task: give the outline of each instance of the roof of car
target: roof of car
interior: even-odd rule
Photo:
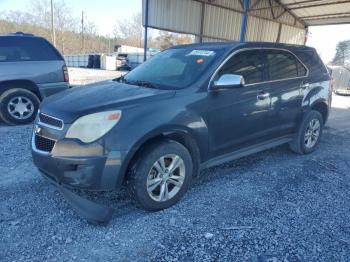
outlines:
[[[211,49],[217,49],[221,48],[228,49],[235,49],[239,47],[244,48],[269,48],[290,49],[314,49],[314,48],[303,45],[284,44],[282,43],[260,42],[237,42],[231,41],[233,42],[217,42],[197,43],[185,45],[179,45],[171,48],[183,48],[194,49],[198,48]]]

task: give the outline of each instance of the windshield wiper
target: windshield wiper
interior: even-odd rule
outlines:
[[[125,81],[124,76],[123,74],[122,76],[112,79],[112,81],[114,81],[121,82],[121,83]]]
[[[152,83],[148,81],[139,80],[134,82],[139,86],[150,88],[156,88],[156,86]]]
[[[148,81],[140,80],[136,80],[134,81],[128,80],[124,78],[120,80],[122,81],[122,82],[127,84],[140,86],[148,88],[157,88],[154,84]]]

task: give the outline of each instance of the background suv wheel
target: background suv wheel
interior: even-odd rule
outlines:
[[[299,154],[307,154],[313,152],[316,148],[320,140],[322,134],[324,123],[322,115],[317,111],[311,110],[304,118],[301,124],[298,132],[296,136],[290,144],[291,150]]]
[[[181,144],[175,141],[169,140],[165,140],[147,147],[141,151],[134,164],[129,172],[129,176],[128,185],[132,196],[141,207],[147,210],[155,211],[167,208],[173,205],[181,199],[190,186],[193,170],[192,158],[187,149]]]
[[[0,97],[0,116],[2,120],[8,124],[17,125],[28,124],[32,122],[35,118],[40,102],[39,98],[33,93],[25,89],[15,88],[16,89],[11,89],[4,92]]]

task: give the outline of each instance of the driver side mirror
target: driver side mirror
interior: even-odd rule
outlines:
[[[243,76],[234,74],[222,74],[224,75],[220,76],[218,80],[214,81],[213,85],[215,89],[216,88],[220,88],[233,87],[240,87],[244,85],[245,83]]]

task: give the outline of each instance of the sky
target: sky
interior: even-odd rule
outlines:
[[[135,14],[141,12],[142,6],[142,0],[65,0],[66,4],[71,7],[72,12],[75,17],[81,17],[81,12],[84,11],[85,17],[89,20],[93,21],[97,26],[99,34],[104,35],[112,35],[113,27],[118,20],[128,19]],[[324,62],[328,62],[331,61],[335,53],[336,44],[340,41],[350,39],[350,25],[334,25],[330,26],[324,26],[310,27],[307,45],[315,47],[320,54]],[[14,10],[25,11],[30,5],[31,0],[0,0],[0,12]]]
[[[340,41],[346,40],[350,40],[350,25],[348,24],[346,25],[341,25],[319,26],[309,27],[309,35],[307,45],[315,47],[323,60],[326,63],[330,62],[333,58],[335,54],[336,44]]]
[[[84,12],[84,16],[88,20],[92,21],[96,24],[98,28],[99,34],[104,35],[112,35],[113,27],[117,20],[121,20],[125,19],[130,18],[133,14],[140,13],[142,9],[142,0],[64,0],[67,6],[71,7],[72,13],[74,17],[81,17],[82,10]],[[0,0],[0,12],[13,10],[26,11],[27,8],[30,7],[31,0]]]

